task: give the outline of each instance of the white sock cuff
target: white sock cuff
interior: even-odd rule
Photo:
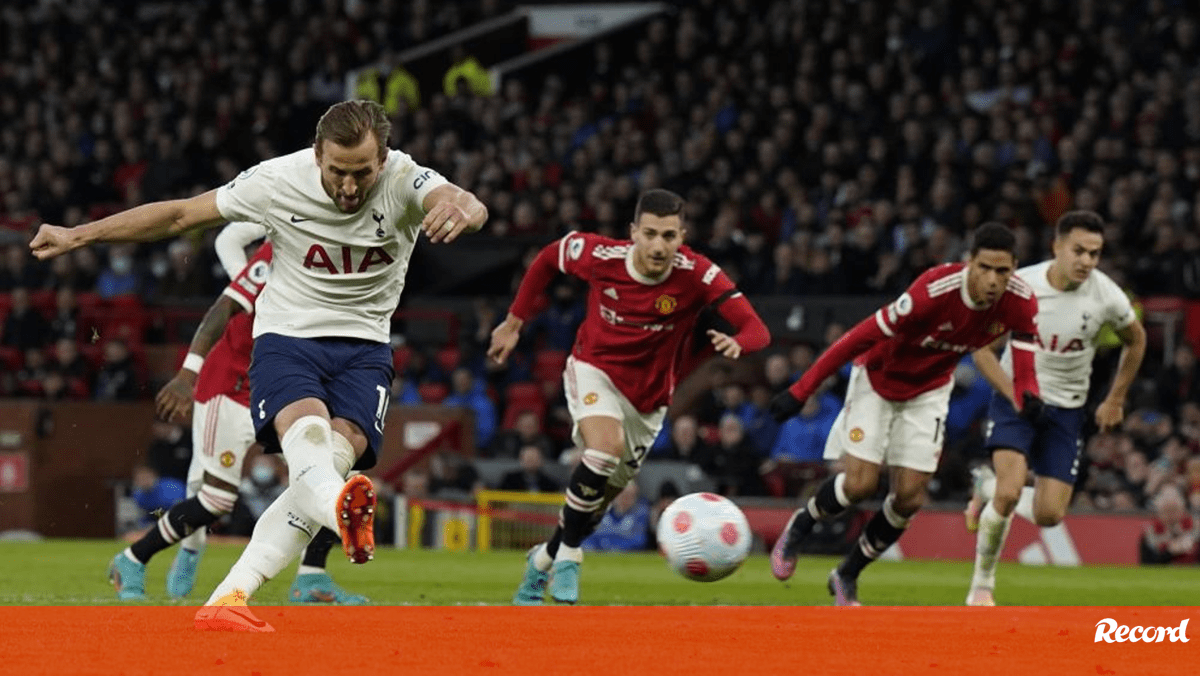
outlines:
[[[353,446],[349,440],[339,432],[332,431],[333,460],[335,468],[344,478],[348,476],[352,468],[356,461],[356,457]]]
[[[852,504],[845,492],[844,486],[845,482],[845,473],[843,472],[837,475],[834,480],[834,489],[835,497],[842,507],[848,507]]]
[[[329,443],[332,432],[330,420],[319,415],[308,415],[300,418],[293,422],[280,441],[281,447],[285,450],[294,445],[301,435],[306,435],[311,429],[311,435],[307,440],[317,445]]]
[[[1018,501],[1014,510],[1016,514],[1029,521],[1036,524],[1036,520],[1034,512],[1034,487],[1026,486],[1022,488]]]
[[[886,498],[883,504],[882,510],[886,520],[895,528],[900,529],[905,529],[909,524],[909,519],[898,514],[894,508],[894,494],[889,494]]]
[[[583,559],[583,550],[578,547],[570,547],[564,544],[560,544],[554,561],[566,561],[582,563]]]
[[[603,451],[589,448],[584,450],[581,461],[588,469],[601,476],[611,476],[620,464],[619,458]]]
[[[322,574],[326,573],[326,569],[313,566],[306,565],[302,563],[298,568],[297,575]]]

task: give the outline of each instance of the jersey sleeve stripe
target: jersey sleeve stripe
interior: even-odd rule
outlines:
[[[565,274],[566,273],[565,266],[565,257],[567,237],[564,237],[559,240],[558,253],[558,264],[559,270]]]
[[[222,293],[236,302],[242,307],[244,311],[250,314],[254,313],[254,308],[253,303],[238,292],[228,287]]]
[[[882,310],[882,309],[876,311],[875,318],[877,325],[886,336],[891,337],[894,335],[894,331],[888,326]]]

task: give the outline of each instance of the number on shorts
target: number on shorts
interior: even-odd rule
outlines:
[[[390,391],[385,387],[381,385],[376,386],[379,397],[376,414],[375,427],[378,432],[383,433],[385,415],[390,399]]]
[[[647,453],[648,447],[643,445],[639,445],[632,449],[632,458],[626,463],[635,470],[639,468]]]

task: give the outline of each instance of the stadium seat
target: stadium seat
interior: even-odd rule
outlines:
[[[504,415],[501,425],[501,429],[512,429],[515,424],[516,419],[522,412],[529,411],[535,412],[540,419],[545,419],[547,404],[540,385],[536,383],[513,383],[505,389],[505,399],[506,403]]]
[[[14,372],[20,369],[23,363],[23,356],[21,352],[17,347],[0,347],[0,367],[9,372]]]
[[[393,350],[393,366],[397,375],[403,373],[407,366],[412,355],[412,349],[405,345],[401,345]]]
[[[55,312],[56,306],[55,292],[51,290],[38,290],[30,293],[30,303],[32,307],[42,313],[42,315],[48,318]]]
[[[461,359],[461,351],[456,347],[443,347],[438,350],[435,355],[435,361],[439,367],[443,369],[446,374],[449,374],[459,367]]]
[[[422,401],[429,404],[439,404],[448,396],[449,390],[448,386],[442,383],[436,382],[422,383],[418,388],[418,393]]]
[[[563,373],[568,355],[567,351],[555,350],[539,350],[535,355],[533,371],[535,379],[542,383],[551,383],[555,385],[555,391],[561,387]]]

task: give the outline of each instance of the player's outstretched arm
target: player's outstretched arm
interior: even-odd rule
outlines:
[[[824,380],[835,373],[840,367],[890,337],[883,330],[883,325],[876,317],[878,312],[855,326],[825,351],[802,376],[799,380],[772,400],[770,408],[773,416],[780,421],[795,415],[802,407],[804,403],[817,389]]]
[[[95,243],[152,241],[180,235],[191,230],[210,227],[225,222],[216,207],[216,191],[211,191],[188,199],[163,201],[146,204],[121,212],[97,221],[72,228],[43,224],[30,244],[33,254],[40,260],[50,259],[75,249]]]
[[[533,261],[520,282],[516,295],[505,320],[493,330],[487,357],[502,365],[518,343],[521,328],[534,314],[538,297],[543,293],[558,271],[558,258],[561,240],[557,240],[544,247]]]
[[[230,318],[244,309],[228,295],[222,294],[207,311],[190,344],[188,354],[181,369],[158,393],[155,400],[156,413],[161,419],[169,421],[185,420],[190,416],[196,379],[203,361],[224,332]]]
[[[1107,431],[1116,428],[1122,423],[1124,415],[1124,405],[1128,390],[1136,377],[1142,363],[1146,348],[1147,338],[1145,330],[1141,322],[1135,319],[1132,323],[1117,332],[1124,344],[1120,355],[1118,368],[1111,387],[1106,397],[1099,405],[1095,413],[1095,421],[1100,431]]]
[[[432,242],[451,242],[464,232],[475,232],[481,229],[488,216],[487,208],[474,194],[448,182],[432,190],[425,197],[423,203],[426,214],[421,227]]]

